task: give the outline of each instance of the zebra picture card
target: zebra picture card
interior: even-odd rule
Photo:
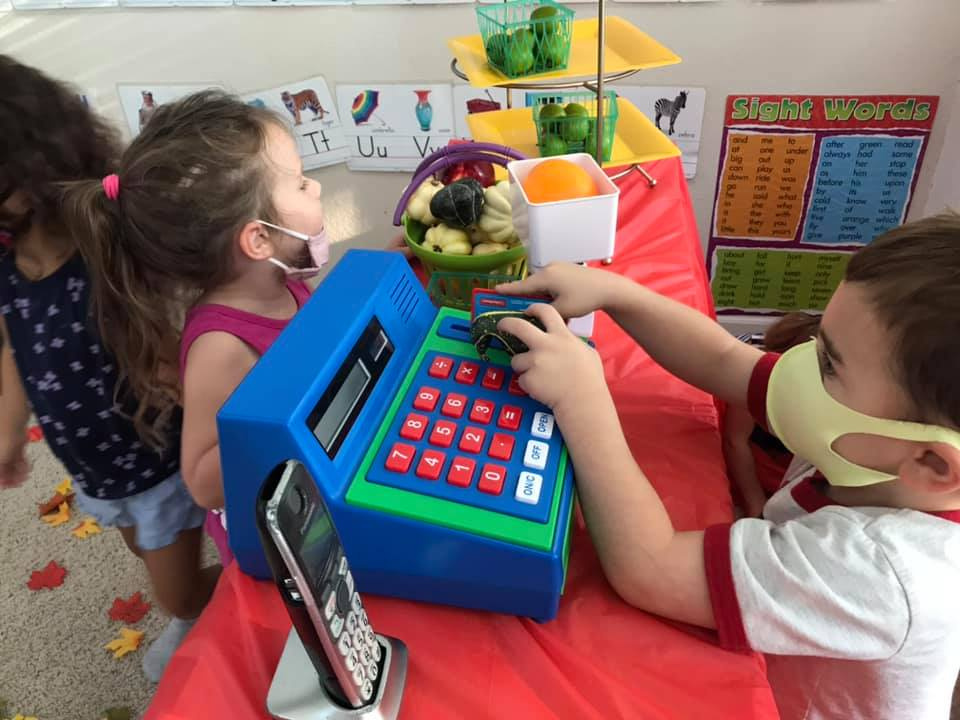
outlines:
[[[305,171],[345,162],[349,155],[348,145],[337,107],[324,76],[316,76],[307,79],[289,82],[279,86],[243,95],[243,99],[249,104],[273,110],[286,119],[296,140]]]
[[[616,85],[615,89],[619,95],[629,100],[655,124],[681,151],[685,178],[690,179],[696,175],[701,138],[705,100],[705,89],[701,87],[681,86],[624,86]]]

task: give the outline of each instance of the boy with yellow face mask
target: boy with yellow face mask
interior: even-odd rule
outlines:
[[[547,332],[515,318],[501,321],[502,330],[515,334],[531,349],[511,362],[523,389],[552,408],[574,463],[580,502],[608,580],[626,602],[662,616],[716,629],[725,648],[766,652],[769,676],[783,719],[920,720],[947,718],[960,663],[960,372],[960,215],[945,214],[896,228],[855,254],[824,314],[818,336],[778,357],[741,343],[704,315],[609,272],[557,264],[520,282],[497,288],[503,293],[551,295],[553,304],[532,306],[528,312],[541,320]],[[696,532],[678,532],[627,446],[596,353],[567,330],[562,318],[605,309],[662,367],[730,403],[745,406],[797,456],[783,487],[766,505],[763,519],[746,519]]]

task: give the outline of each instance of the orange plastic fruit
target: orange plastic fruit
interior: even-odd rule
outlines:
[[[535,203],[546,203],[594,196],[598,194],[596,183],[587,171],[573,162],[560,158],[556,158],[544,161],[534,166],[522,184],[525,193],[529,201]]]

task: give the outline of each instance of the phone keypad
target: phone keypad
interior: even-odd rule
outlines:
[[[323,601],[323,613],[329,632],[358,695],[364,703],[370,701],[376,692],[377,683],[381,670],[379,665],[384,655],[378,639],[370,624],[359,594],[356,590],[354,580],[346,558],[342,552],[335,566],[335,574],[326,581],[322,595]]]

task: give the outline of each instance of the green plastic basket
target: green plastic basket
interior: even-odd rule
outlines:
[[[568,65],[572,36],[574,11],[552,0],[512,0],[507,2],[476,6],[476,13],[481,36],[489,65],[509,78],[516,78],[565,69]],[[548,14],[544,17],[531,18],[535,12]]]
[[[528,94],[528,101],[532,106],[533,118],[537,134],[537,144],[542,157],[582,152],[588,153],[596,158],[596,120],[600,111],[600,105],[596,93],[586,91],[565,93],[553,92]],[[603,107],[603,158],[598,162],[608,162],[611,156],[618,117],[617,96],[614,91],[605,91]],[[586,109],[586,115],[569,115],[565,112],[545,117],[546,108],[554,106],[563,110],[576,103]]]
[[[429,296],[434,304],[438,307],[444,306],[469,311],[471,307],[473,291],[478,288],[487,289],[492,289],[501,283],[511,282],[522,279],[520,275],[487,274],[446,272],[438,271],[431,275],[427,290]]]
[[[451,255],[434,252],[421,245],[429,227],[404,215],[403,221],[404,235],[407,245],[423,266],[428,278],[436,271],[463,272],[478,274],[495,274],[524,277],[526,273],[526,250],[524,246],[519,245],[502,252],[485,255]]]

